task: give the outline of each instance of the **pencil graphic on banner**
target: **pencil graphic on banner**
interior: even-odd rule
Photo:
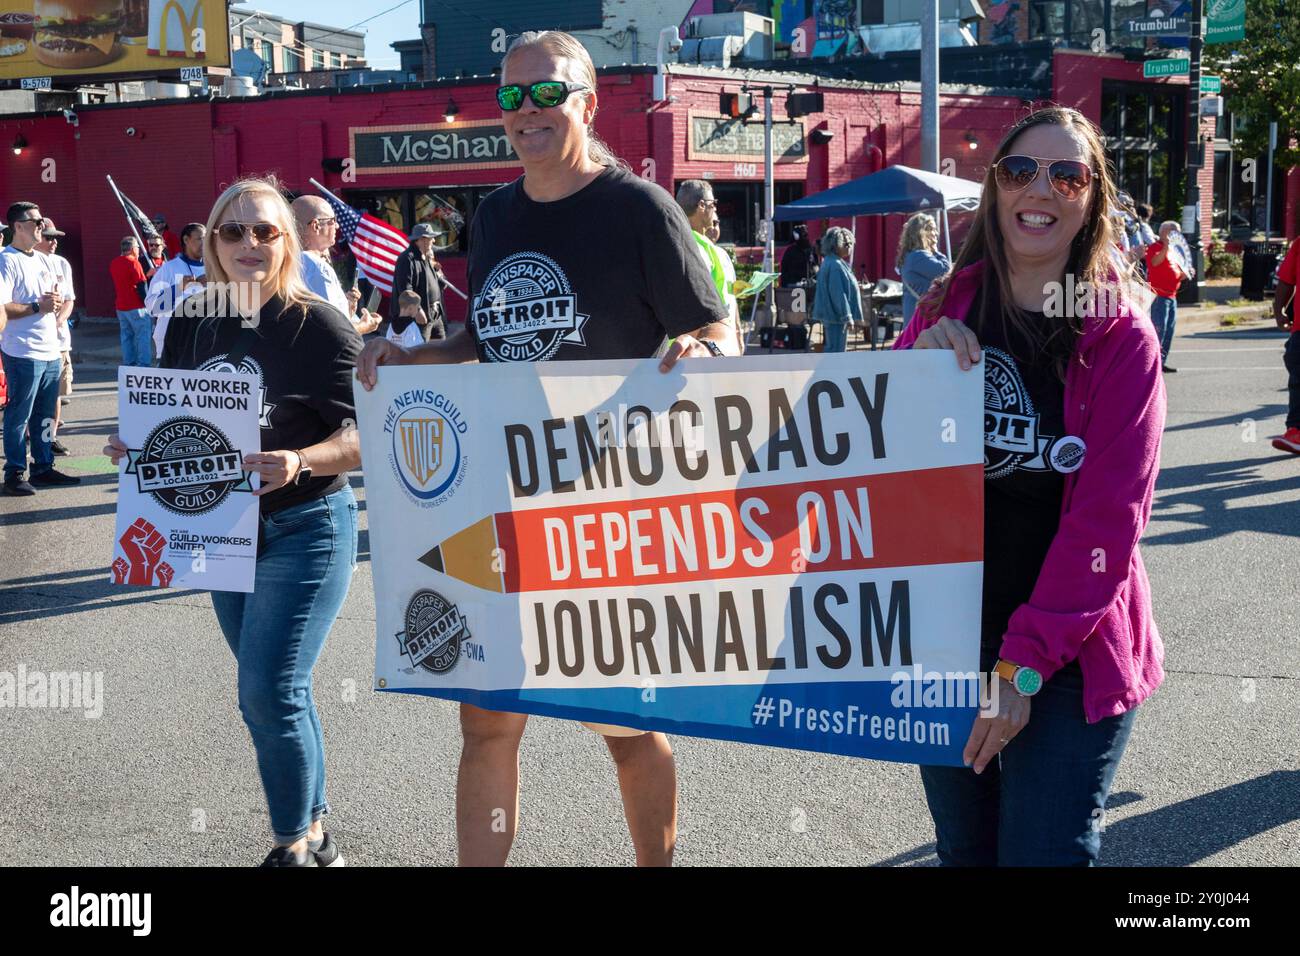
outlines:
[[[434,570],[485,590],[504,593],[505,587],[499,567],[494,516],[488,516],[437,544],[418,559],[421,563]]]
[[[426,567],[481,589],[502,593],[622,587],[732,578],[976,562],[983,559],[982,463],[912,471],[581,505],[520,510],[489,515],[435,544],[417,560]]]

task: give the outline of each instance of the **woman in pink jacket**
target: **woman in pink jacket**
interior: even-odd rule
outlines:
[[[1092,865],[1099,856],[1105,802],[1140,704],[1161,684],[1163,649],[1151,613],[1150,588],[1136,544],[1149,519],[1165,413],[1160,347],[1144,308],[1151,294],[1111,256],[1116,191],[1097,129],[1075,109],[1051,108],[1032,113],[1009,131],[985,177],[981,208],[951,272],[919,303],[917,317],[894,347],[952,349],[962,369],[983,370],[985,382],[985,532],[981,667],[998,675],[997,713],[977,719],[964,751],[967,768],[921,767],[921,775],[936,828],[938,857],[946,865]]]

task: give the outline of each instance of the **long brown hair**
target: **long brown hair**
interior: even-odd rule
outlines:
[[[1097,127],[1077,110],[1064,107],[1048,107],[1026,115],[1005,134],[984,176],[981,201],[973,223],[948,274],[918,308],[927,318],[940,317],[955,275],[966,267],[981,261],[992,274],[981,283],[969,319],[977,324],[992,320],[995,303],[1007,339],[1013,330],[1047,356],[1062,381],[1087,317],[1068,307],[1061,316],[1048,316],[1045,322],[1034,321],[1017,305],[1011,289],[1005,240],[998,222],[995,164],[1007,156],[1022,133],[1036,126],[1054,124],[1075,134],[1084,143],[1093,175],[1091,192],[1082,227],[1073,241],[1063,277],[1073,274],[1076,286],[1087,281],[1093,291],[1092,302],[1110,303],[1112,311],[1121,299],[1130,300],[1139,281],[1130,265],[1121,261],[1116,244],[1117,235],[1109,213],[1119,207],[1115,180]]]
[[[568,79],[572,82],[585,84],[590,92],[581,95],[596,98],[598,89],[598,79],[591,56],[581,42],[569,33],[557,30],[524,31],[512,41],[501,62],[501,74],[504,79],[507,63],[511,55],[521,48],[539,45],[553,56],[567,61]],[[586,154],[589,160],[603,166],[630,170],[628,164],[616,155],[596,133],[594,127],[595,112],[592,113],[592,122],[586,128]]]

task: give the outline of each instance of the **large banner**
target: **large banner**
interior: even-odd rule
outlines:
[[[229,67],[230,60],[227,0],[9,0],[0,16],[0,81],[45,76],[56,82],[60,77],[87,76],[112,80],[113,75],[135,75],[147,73],[173,73],[178,80],[181,67]]]
[[[949,351],[691,360],[663,375],[652,361],[385,367],[373,392],[356,387],[377,610],[376,688],[473,702],[480,706],[699,736],[909,762],[957,765],[979,703],[978,659],[982,569],[983,377],[960,372]]]
[[[117,584],[253,592],[258,534],[258,500],[252,493],[251,475],[241,467],[244,455],[260,452],[260,383],[257,376],[230,372],[197,372],[124,366],[119,368],[119,434],[130,450],[120,467],[112,579]]]

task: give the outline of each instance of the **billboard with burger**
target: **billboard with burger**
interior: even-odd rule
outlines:
[[[28,77],[74,78],[82,76],[110,79],[163,73],[174,74],[182,67],[229,66],[229,50],[227,0],[0,0],[0,80],[17,80]]]

